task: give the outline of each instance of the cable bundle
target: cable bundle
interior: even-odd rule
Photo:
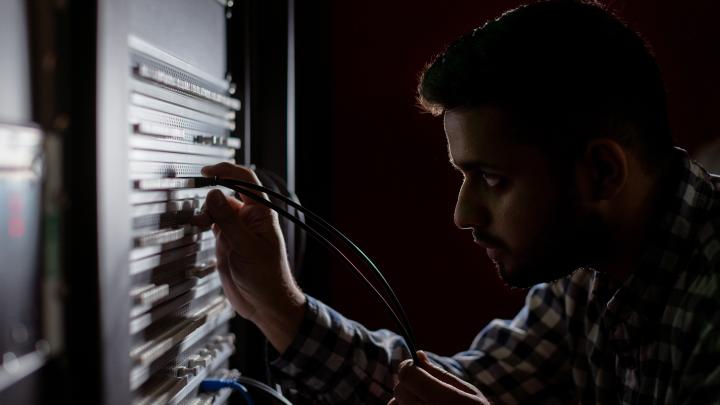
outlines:
[[[382,273],[372,260],[354,243],[345,235],[319,216],[303,207],[298,203],[277,192],[256,184],[235,179],[212,177],[214,178],[195,178],[196,187],[219,185],[230,189],[271,209],[300,227],[326,247],[339,256],[343,261],[349,265],[350,270],[364,282],[387,309],[400,328],[401,333],[407,343],[410,353],[415,364],[420,364],[416,352],[415,338],[406,315],[396,295]],[[383,295],[353,261],[339,248],[328,237],[338,240],[362,259],[381,286],[387,297]],[[303,214],[319,226],[319,230],[299,219],[282,208],[264,198],[255,192],[262,192],[279,199]]]

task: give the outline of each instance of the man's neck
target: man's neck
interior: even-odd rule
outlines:
[[[664,209],[664,197],[667,185],[660,181],[666,177],[661,175],[651,176],[637,170],[635,175],[630,179],[612,216],[614,219],[611,223],[611,239],[608,249],[608,255],[602,262],[599,270],[606,272],[614,283],[621,284],[636,270],[654,229]]]

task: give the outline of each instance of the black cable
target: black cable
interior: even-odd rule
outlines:
[[[402,330],[402,334],[408,339],[409,332],[406,325],[402,321],[393,308],[386,299],[359,269],[339,248],[309,225],[302,222],[280,207],[256,194],[246,190],[240,189],[236,186],[232,186],[225,185],[225,186],[258,202],[277,212],[302,228],[312,236],[329,248],[344,261],[351,266],[354,271],[353,273],[363,281],[388,309],[395,320]],[[415,348],[414,342],[408,342],[408,346],[410,346],[411,350]]]
[[[292,237],[293,245],[288,244],[288,253],[292,255],[292,259],[293,271],[296,277],[301,277],[303,260],[306,242],[306,233],[298,227],[288,221],[284,225],[284,229],[288,237]],[[290,199],[300,205],[300,201],[295,193],[288,189],[287,185],[284,179],[274,172],[257,168],[252,168],[263,186],[272,190]],[[284,207],[289,212],[305,223],[305,217],[303,213],[293,208],[286,203]],[[285,241],[290,243],[290,240]]]
[[[237,185],[224,181],[217,181],[217,179],[207,185],[220,185],[231,189],[275,211],[302,228],[312,236],[329,248],[351,266],[355,274],[361,278],[376,296],[387,308],[401,329],[401,332],[405,338],[412,357],[415,364],[420,364],[416,354],[414,339],[409,328],[401,319],[390,304],[385,298],[350,259],[338,248],[331,242],[311,226],[304,223],[280,207],[264,198]],[[203,186],[207,181],[196,182],[196,186]],[[262,191],[273,193],[272,191],[262,188]],[[296,208],[310,212],[301,206]],[[210,180],[204,178],[202,180]]]
[[[227,183],[235,184],[255,190],[264,192],[277,198],[301,212],[305,214],[318,223],[327,231],[341,238],[347,244],[358,254],[362,257],[365,262],[371,269],[381,282],[386,293],[390,295],[406,326],[409,333],[409,338],[414,348],[415,341],[409,321],[405,312],[399,300],[393,290],[380,270],[364,251],[357,246],[352,240],[318,215],[307,209],[298,203],[280,194],[259,185],[241,180],[224,178],[222,179],[216,177],[211,180],[216,183],[227,187]]]

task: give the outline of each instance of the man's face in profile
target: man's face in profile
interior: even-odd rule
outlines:
[[[581,266],[590,264],[591,250],[600,229],[583,210],[577,194],[573,164],[553,168],[550,159],[542,149],[519,140],[511,131],[512,126],[508,114],[496,107],[483,106],[469,109],[460,108],[447,111],[443,117],[451,161],[464,176],[455,211],[455,222],[459,228],[472,230],[476,242],[484,248],[505,282],[514,287],[528,287],[540,282],[551,281],[564,276]],[[564,176],[559,170],[566,170]]]

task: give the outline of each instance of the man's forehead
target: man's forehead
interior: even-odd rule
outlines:
[[[541,165],[547,165],[549,158],[542,149],[525,141],[515,131],[516,126],[510,121],[510,114],[500,108],[491,106],[484,106],[475,108],[455,109],[448,111],[444,114],[444,123],[448,146],[448,156],[451,163],[465,172],[477,169],[508,173],[526,173],[533,170]]]
[[[470,108],[459,108],[446,111],[444,115],[444,126],[448,144],[448,152],[451,163],[461,166],[464,162],[480,160],[491,162],[492,156],[511,146],[507,140],[509,133],[509,125],[506,114],[497,107],[487,106]]]

